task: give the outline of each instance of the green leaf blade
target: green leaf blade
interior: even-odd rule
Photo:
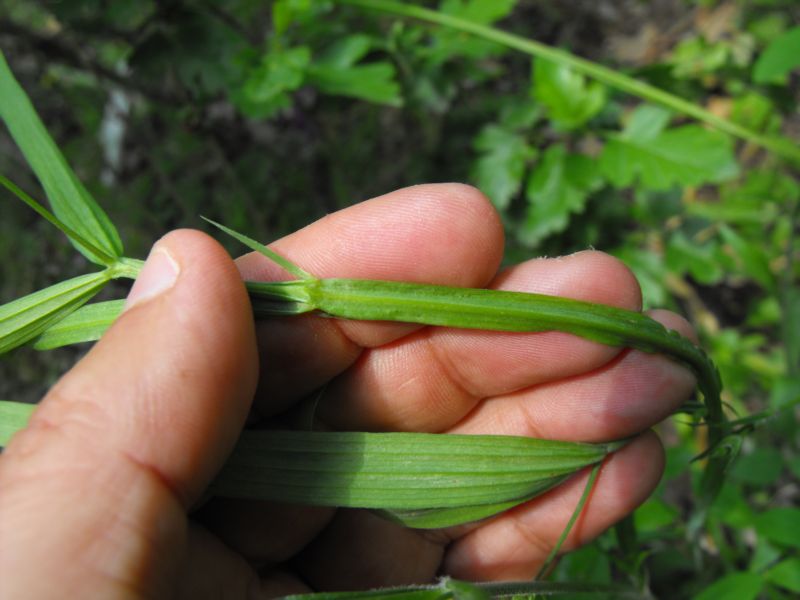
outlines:
[[[729,138],[692,124],[664,131],[655,137],[635,137],[628,135],[610,135],[599,162],[601,172],[617,187],[626,187],[638,180],[644,188],[654,190],[663,190],[675,185],[697,185],[705,183],[719,183],[735,177],[739,171]]]
[[[600,182],[595,164],[589,157],[577,154],[568,154],[562,143],[549,147],[528,182],[526,193],[529,204],[525,219],[518,234],[519,239],[528,246],[535,246],[547,236],[564,230],[568,225],[572,214],[582,212],[591,191],[595,190]]]
[[[212,485],[212,491],[220,495],[266,499],[291,503],[376,509],[397,511],[396,520],[427,527],[441,527],[489,516],[543,492],[578,470],[602,460],[617,445],[568,443],[510,436],[475,436],[446,434],[270,431],[244,433],[225,467]],[[438,512],[430,509],[451,509]]]
[[[791,29],[772,40],[756,62],[753,69],[753,80],[760,84],[768,84],[772,83],[785,84],[787,76],[791,71],[800,67],[800,26]]]
[[[99,302],[83,306],[48,328],[35,340],[33,347],[37,350],[49,350],[68,345],[95,341],[99,339],[121,313],[125,302],[124,300],[112,300],[114,301]]]
[[[566,130],[578,129],[601,111],[605,105],[607,96],[605,86],[595,81],[587,80],[585,76],[575,71],[569,66],[538,57],[533,60],[533,97],[547,108],[549,115],[556,124]]]
[[[24,91],[14,77],[1,51],[0,53],[0,96],[3,100],[0,104],[0,117],[5,123],[43,187],[55,215],[69,227],[111,257],[122,257],[123,247],[118,232],[107,216],[77,177],[44,126]],[[77,249],[91,261],[103,265],[108,264],[107,257],[100,256],[81,244],[73,242]]]
[[[38,291],[0,306],[0,354],[7,352],[37,337],[49,327],[77,309],[98,292],[110,279],[107,270],[79,276]]]
[[[474,146],[479,155],[472,167],[471,178],[479,189],[485,193],[499,210],[506,210],[521,187],[527,161],[534,156],[534,151],[528,144],[524,136],[501,125],[492,124],[484,128],[474,141]]]

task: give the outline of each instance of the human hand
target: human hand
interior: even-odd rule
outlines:
[[[1,597],[93,596],[104,597],[168,596],[189,597],[267,597],[313,589],[351,589],[427,581],[439,573],[475,580],[531,578],[557,539],[583,491],[585,475],[489,521],[432,533],[404,529],[364,511],[292,507],[214,498],[188,521],[186,515],[224,460],[246,418],[257,377],[255,338],[246,296],[232,264],[218,245],[200,233],[182,231],[160,240],[134,290],[140,295],[149,282],[169,280],[152,276],[154,264],[170,265],[162,249],[179,265],[180,276],[159,295],[140,297],[87,356],[53,388],[26,431],[15,437],[0,461],[0,572],[14,574],[0,579]],[[611,348],[559,333],[517,334],[451,330],[400,324],[349,322],[303,316],[260,322],[257,327],[262,369],[253,407],[262,418],[279,418],[315,389],[326,386],[316,413],[323,424],[332,428],[511,434],[580,441],[604,441],[644,432],[680,405],[695,385],[692,375],[664,357]],[[491,206],[474,190],[457,184],[408,188],[336,213],[276,243],[275,248],[314,275],[394,279],[476,287],[488,286],[561,295],[633,309],[641,307],[638,285],[624,265],[602,253],[584,252],[564,258],[529,261],[496,275],[502,252],[502,228]],[[605,462],[592,497],[564,549],[589,540],[640,504],[657,484],[663,464],[662,446],[652,433],[644,433]],[[259,255],[240,258],[238,268],[247,279],[275,280],[286,276]],[[687,336],[692,331],[681,318],[661,310],[652,316]]]

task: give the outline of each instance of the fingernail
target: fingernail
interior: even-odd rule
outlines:
[[[154,247],[132,287],[125,304],[124,310],[128,310],[134,306],[151,299],[172,288],[180,272],[180,266],[165,248],[158,246]]]

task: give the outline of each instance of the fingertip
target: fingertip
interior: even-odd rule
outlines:
[[[683,316],[671,311],[663,309],[651,309],[646,314],[663,325],[669,330],[675,331],[689,339],[697,345],[699,341],[697,332],[693,325]]]
[[[586,250],[565,256],[552,258],[537,258],[506,269],[497,277],[492,286],[500,289],[523,290],[548,295],[561,296],[594,303],[609,305],[636,311],[641,310],[642,302],[641,288],[633,272],[620,260],[604,252],[593,250]]]

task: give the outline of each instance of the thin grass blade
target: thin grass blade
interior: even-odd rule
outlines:
[[[37,337],[52,325],[77,309],[103,288],[110,278],[108,271],[101,271],[67,280],[0,306],[0,355],[22,345]]]
[[[277,264],[291,274],[301,279],[314,279],[314,277],[295,264],[259,242],[233,230],[223,225],[205,217],[201,217],[206,221],[234,238],[251,249],[262,254]]]
[[[107,257],[122,257],[123,247],[116,228],[77,177],[44,126],[24,91],[14,77],[1,51],[0,52],[0,117],[5,123],[42,185],[55,215],[71,229],[100,249],[105,255],[99,255],[78,242],[73,243],[77,249],[93,262],[104,265],[108,264]]]
[[[0,174],[0,184],[12,193],[31,208],[37,213],[67,236],[75,246],[80,246],[87,252],[93,254],[102,260],[105,265],[111,265],[115,263],[116,259],[87,240],[80,234],[58,218],[13,182],[4,176]]]

